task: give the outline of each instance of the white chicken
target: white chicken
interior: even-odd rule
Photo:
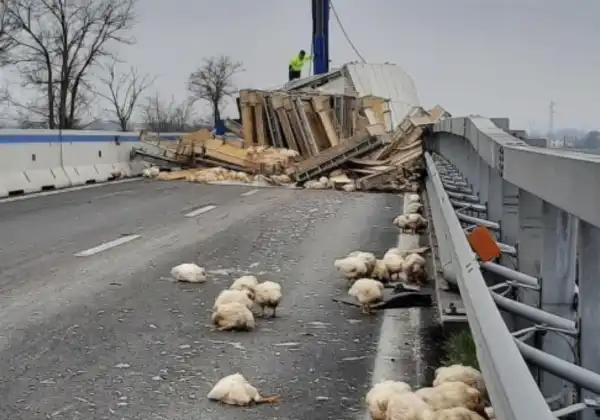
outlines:
[[[406,194],[404,199],[405,203],[409,204],[410,203],[419,203],[421,202],[421,198],[420,197],[418,194]]]
[[[145,168],[142,172],[142,176],[148,178],[154,178],[158,176],[160,172],[160,168],[156,167],[157,166],[153,166],[149,168]]]
[[[430,398],[432,398],[435,393],[435,388],[431,387],[423,387],[413,392],[417,395],[417,396],[425,401],[426,401]]]
[[[254,289],[259,283],[257,277],[250,275],[242,276],[235,280],[229,288],[230,290],[245,291],[250,293],[247,293],[252,300],[254,300],[255,292],[254,294]]]
[[[387,409],[390,398],[397,394],[408,392],[411,392],[411,387],[407,383],[390,380],[386,380],[376,384],[366,395],[365,401],[366,399],[367,408],[372,420],[385,420],[386,418]]]
[[[351,183],[347,183],[342,186],[341,189],[346,192],[352,192],[356,191],[357,187],[355,182],[349,182]]]
[[[365,276],[369,274],[369,270],[364,258],[356,257],[345,257],[345,258],[334,260],[334,266],[351,284],[357,279]]]
[[[261,396],[257,389],[248,382],[239,372],[225,377],[218,381],[207,396],[208,399],[230,405],[241,406],[247,406],[252,404],[271,403],[277,403],[281,399],[277,396],[265,397]]]
[[[415,202],[411,202],[413,203],[407,203],[405,207],[405,213],[422,213],[423,209],[423,205],[421,203]]]
[[[435,387],[447,382],[462,382],[469,386],[478,390],[485,397],[487,393],[485,382],[483,376],[480,371],[472,367],[456,364],[455,365],[440,367],[435,370],[435,378],[432,385]]]
[[[272,281],[265,281],[255,286],[254,289],[255,302],[261,309],[261,316],[265,316],[265,308],[271,308],[272,312],[272,317],[276,317],[276,310],[282,298],[281,285]]]
[[[456,408],[445,409],[428,413],[423,420],[485,420],[482,416],[466,408],[462,407],[454,407]]]
[[[217,309],[218,306],[229,303],[236,302],[241,304],[245,306],[246,308],[250,309],[254,306],[254,301],[250,298],[250,294],[248,290],[232,290],[226,289],[221,292],[217,297],[214,303],[213,307],[213,311]]]
[[[437,386],[426,390],[426,388],[419,390],[418,394],[434,411],[458,407],[464,407],[479,414],[483,417],[487,417],[484,410],[484,399],[480,391],[461,382],[445,382]]]
[[[389,400],[387,409],[386,420],[427,420],[428,416],[430,416],[432,411],[431,407],[414,393],[410,392],[406,392],[404,393],[396,394],[392,397]]]
[[[255,319],[250,309],[241,303],[237,302],[229,302],[217,305],[213,310],[212,321],[218,331],[227,331],[231,330],[244,331],[249,331],[255,329]]]
[[[399,216],[394,219],[393,224],[404,232],[418,234],[423,232],[428,226],[428,221],[421,215],[417,213],[407,213]]]
[[[396,252],[397,248],[390,248],[384,255],[382,260],[389,274],[391,280],[406,281],[406,277],[403,271],[404,265],[404,259],[399,252]]]
[[[375,265],[375,266],[371,272],[370,277],[383,283],[388,283],[390,280],[390,274],[383,260],[377,259]]]
[[[379,281],[367,278],[363,278],[356,281],[349,290],[348,294],[353,297],[356,298],[360,305],[363,313],[370,314],[372,305],[382,300],[383,298],[384,285]]]
[[[330,188],[330,186],[329,179],[326,177],[322,177],[318,180],[310,180],[306,182],[305,181],[304,187],[308,189],[325,189]]]
[[[197,283],[201,283],[206,281],[206,273],[205,269],[193,263],[184,263],[176,266],[171,269],[171,276],[176,280],[182,282]]]
[[[411,253],[404,258],[402,271],[405,273],[406,277],[408,283],[413,284],[422,285],[427,283],[427,275],[425,269],[426,264],[426,260],[420,255],[416,253]]]
[[[377,258],[376,257],[373,253],[369,252],[359,251],[353,251],[348,254],[347,257],[356,257],[360,258],[364,260],[367,266],[368,272],[372,271],[375,267]]]
[[[112,170],[111,171],[111,178],[118,179],[122,177],[123,175],[123,173],[121,169],[116,168]]]

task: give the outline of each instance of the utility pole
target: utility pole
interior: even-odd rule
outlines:
[[[554,138],[554,127],[555,107],[556,103],[552,100],[551,99],[549,106],[549,122],[548,133],[547,135],[549,140],[555,139]]]
[[[330,0],[312,0],[312,10],[313,26],[312,39],[313,61],[313,71],[315,75],[326,73],[329,71],[329,18]]]

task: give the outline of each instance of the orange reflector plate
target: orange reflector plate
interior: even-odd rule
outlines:
[[[477,254],[481,261],[487,262],[495,259],[501,256],[501,250],[491,232],[486,227],[479,225],[466,236],[473,251]]]

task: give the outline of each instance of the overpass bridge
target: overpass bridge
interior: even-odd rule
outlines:
[[[477,347],[477,353],[497,419],[514,420],[564,418],[576,412],[584,420],[596,419],[597,397],[600,391],[600,284],[597,280],[600,276],[600,194],[595,184],[600,180],[600,156],[532,146],[509,126],[509,120],[472,116],[448,118],[426,127],[424,139],[424,157],[427,169],[426,194],[431,219],[436,262],[439,318],[445,325],[468,324]],[[136,175],[142,168],[129,161],[131,148],[140,140],[137,133],[72,132],[67,134],[28,131],[5,131],[1,134],[3,174],[0,178],[0,195],[31,192],[110,180],[112,170],[118,169],[126,175]],[[339,70],[293,83],[330,91],[360,86],[360,95],[379,94],[391,98],[396,121],[417,102],[415,86],[405,73],[385,67],[355,65],[347,72]],[[503,255],[495,261],[479,262],[464,233],[481,224],[493,231]],[[573,295],[578,295],[577,308],[573,304]]]
[[[480,363],[498,419],[551,419],[579,412],[584,420],[596,419],[597,396],[600,392],[600,322],[600,282],[600,261],[598,257],[600,246],[600,196],[596,184],[600,174],[600,157],[593,155],[531,146],[509,133],[508,120],[493,120],[483,117],[449,118],[431,126],[428,133],[425,157],[427,168],[426,192],[430,206],[439,258],[438,270],[445,285],[460,292],[460,302],[452,301],[452,293],[441,291],[440,314],[443,322],[450,323],[466,319],[473,334]],[[464,233],[476,225],[482,225],[493,231],[501,246],[502,256],[495,262],[478,262]],[[573,306],[573,295],[578,296],[578,302]]]

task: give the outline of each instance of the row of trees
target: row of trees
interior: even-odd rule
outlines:
[[[2,98],[15,110],[23,126],[56,129],[72,129],[83,128],[94,119],[90,111],[99,97],[111,104],[107,110],[122,130],[128,130],[137,113],[148,129],[155,131],[177,131],[208,122],[194,117],[193,106],[199,100],[211,105],[213,122],[220,119],[220,111],[226,99],[235,93],[234,76],[243,70],[242,64],[226,56],[208,57],[198,69],[190,74],[187,85],[190,96],[183,102],[167,101],[157,95],[146,95],[156,79],[133,68],[122,73],[123,63],[115,52],[118,45],[132,45],[136,41],[129,35],[136,21],[136,0],[0,0],[0,64],[6,69],[15,69],[21,80],[20,86],[6,87]],[[32,99],[24,101],[14,93],[25,90]]]

